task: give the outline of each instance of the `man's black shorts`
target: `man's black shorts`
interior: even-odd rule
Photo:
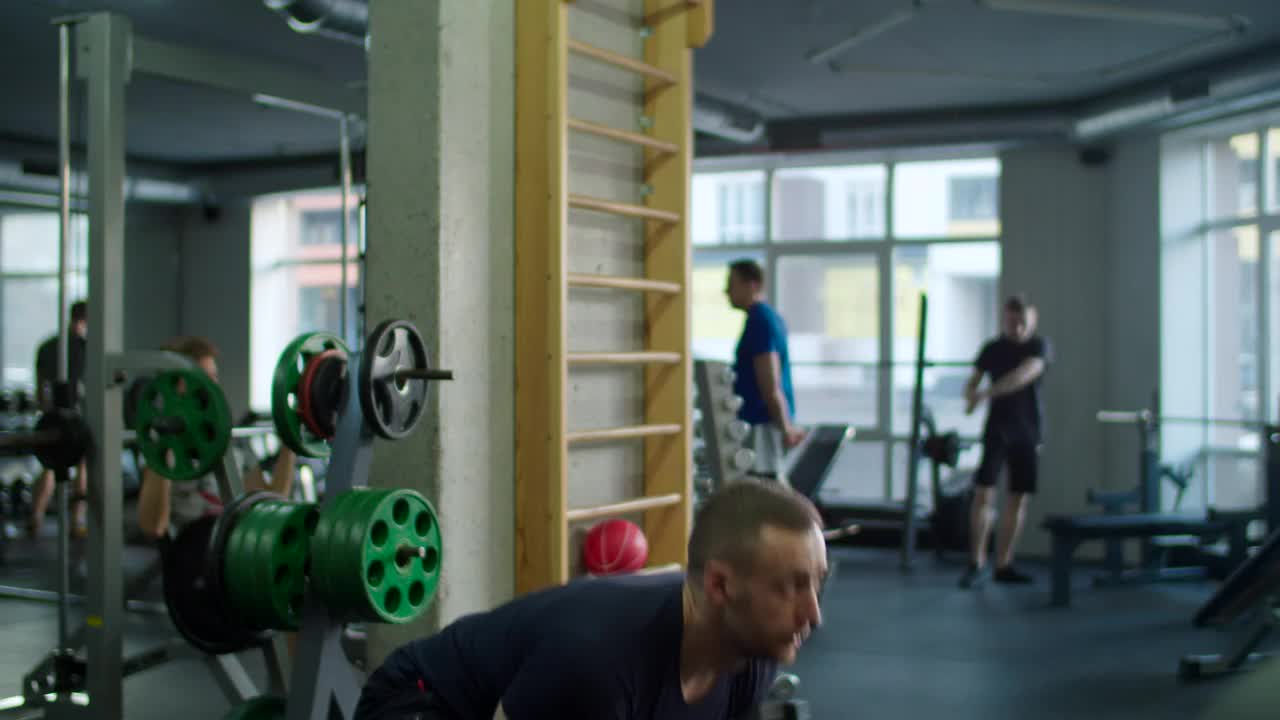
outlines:
[[[1039,444],[1031,441],[1011,441],[995,433],[989,433],[984,437],[982,459],[974,480],[975,485],[983,487],[995,487],[1001,468],[1007,465],[1009,473],[1009,492],[1030,494],[1034,494],[1037,488]]]

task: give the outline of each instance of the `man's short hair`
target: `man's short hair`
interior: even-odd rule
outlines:
[[[812,502],[795,490],[777,482],[739,481],[728,484],[707,498],[696,512],[693,528],[688,544],[687,572],[691,577],[701,577],[709,560],[724,560],[739,570],[750,571],[754,563],[760,538],[766,526],[799,532],[805,532],[815,527],[821,527],[821,517]]]
[[[1004,304],[1004,310],[1012,312],[1025,313],[1030,306],[1025,296],[1019,294],[1015,294],[1008,297]]]
[[[78,300],[71,305],[69,311],[70,323],[75,323],[83,321],[87,321],[87,302],[83,300]]]
[[[219,354],[217,347],[208,339],[198,336],[183,336],[168,341],[161,348],[162,350],[181,354],[194,361],[198,361],[202,358],[207,357],[217,358]]]
[[[729,266],[730,272],[734,274],[741,279],[750,282],[763,285],[765,278],[765,274],[764,270],[760,264],[753,260],[744,258],[732,262]]]

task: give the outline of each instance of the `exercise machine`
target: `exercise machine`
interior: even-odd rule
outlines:
[[[1051,605],[1062,607],[1070,605],[1072,568],[1074,552],[1083,541],[1153,540],[1159,538],[1189,536],[1195,538],[1203,545],[1226,538],[1228,544],[1227,563],[1236,567],[1248,557],[1248,526],[1255,521],[1266,520],[1268,533],[1280,529],[1280,428],[1254,423],[1260,430],[1265,458],[1265,487],[1266,499],[1261,509],[1241,512],[1212,511],[1195,515],[1155,512],[1149,513],[1071,515],[1053,515],[1046,517],[1042,526],[1052,534]]]
[[[1233,672],[1266,656],[1256,652],[1280,619],[1280,530],[1274,531],[1257,553],[1244,562],[1197,612],[1193,618],[1195,627],[1215,627],[1234,631],[1229,647],[1225,653],[1185,656],[1179,661],[1178,678],[1185,682],[1213,677]]]
[[[1142,514],[1158,514],[1164,512],[1164,483],[1168,482],[1175,492],[1171,512],[1177,514],[1194,473],[1194,465],[1188,463],[1177,466],[1162,463],[1159,437],[1158,412],[1153,409],[1133,412],[1101,411],[1097,414],[1098,421],[1107,424],[1129,424],[1135,428],[1138,442],[1137,485],[1127,491],[1102,491],[1090,489],[1087,494],[1088,504],[1100,506],[1105,515],[1122,515],[1135,512]],[[1095,585],[1109,585],[1183,579],[1197,579],[1205,576],[1204,567],[1167,567],[1166,560],[1170,549],[1177,544],[1185,544],[1185,536],[1154,536],[1141,539],[1139,568],[1126,570],[1124,556],[1124,537],[1110,537],[1105,540],[1104,574],[1094,577]],[[1152,404],[1158,409],[1158,397]]]
[[[92,439],[86,455],[89,476],[87,564],[88,570],[84,606],[88,619],[84,640],[82,693],[58,692],[45,708],[45,716],[64,718],[126,718],[122,684],[127,669],[123,661],[124,585],[121,563],[123,535],[120,449],[124,440],[121,418],[122,391],[130,370],[144,369],[123,357],[123,290],[125,206],[126,90],[131,78],[141,74],[215,87],[250,98],[261,94],[359,116],[364,110],[360,93],[317,80],[312,73],[167,43],[135,33],[128,19],[108,11],[56,19],[61,53],[58,78],[61,257],[67,257],[70,208],[70,89],[73,79],[84,83],[86,102],[87,205],[89,212],[89,330],[86,350],[85,405],[82,417]],[[58,482],[57,508],[61,522],[60,543],[65,543],[67,482]],[[58,317],[64,323],[66,307],[65,282],[60,282]],[[60,608],[59,652],[66,648],[65,612]],[[65,591],[65,576],[58,589]]]

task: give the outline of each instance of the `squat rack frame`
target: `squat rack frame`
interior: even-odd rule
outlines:
[[[63,43],[64,63],[75,57],[75,77],[87,85],[87,155],[89,234],[89,331],[87,337],[85,378],[85,415],[94,439],[87,459],[89,540],[87,544],[88,585],[86,595],[87,705],[78,705],[63,697],[45,707],[46,718],[123,717],[123,656],[124,590],[121,571],[123,544],[123,502],[119,448],[123,441],[122,392],[130,365],[123,351],[123,303],[125,204],[126,87],[135,72],[259,97],[264,95],[335,111],[344,117],[364,117],[365,103],[362,93],[277,64],[167,43],[136,34],[129,19],[116,13],[98,12],[54,19],[54,24],[74,31],[73,50]],[[69,211],[69,168],[65,153],[59,162],[63,185],[59,207],[64,219]],[[59,128],[60,151],[69,147],[69,128],[64,121]],[[67,117],[68,92],[60,86],[60,117]],[[348,183],[344,182],[344,207],[349,211]],[[71,82],[67,73],[63,73],[59,85]],[[342,158],[343,168],[350,168],[350,158]],[[60,323],[65,307],[58,308]]]

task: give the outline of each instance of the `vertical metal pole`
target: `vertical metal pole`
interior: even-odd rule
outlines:
[[[58,99],[59,103],[59,247],[58,255],[57,316],[58,337],[56,383],[68,381],[68,334],[66,285],[67,280],[69,236],[70,130],[69,126],[71,29],[69,24],[58,25],[59,45]],[[68,537],[70,531],[67,482],[69,474],[65,471],[58,471],[55,477],[58,520],[58,555],[59,561],[57,647],[58,651],[66,651],[68,627],[69,558]]]
[[[87,685],[91,702],[84,715],[96,718],[123,718],[122,665],[124,611],[121,557],[123,550],[121,467],[121,394],[110,380],[108,360],[122,350],[124,251],[125,89],[129,75],[128,50],[132,28],[127,19],[107,13],[94,13],[78,28],[79,72],[87,79],[89,120],[88,144],[89,208],[90,215],[89,328],[86,358],[86,417],[93,441],[89,457],[89,517],[87,617]]]
[[[348,241],[350,221],[350,200],[352,180],[349,129],[349,120],[345,113],[339,118],[340,140],[341,206],[341,225],[340,232],[341,254],[341,272],[339,300],[340,306],[340,327],[338,334],[347,343],[351,342],[348,331]]]
[[[66,316],[67,302],[66,293],[70,223],[69,213],[70,177],[70,124],[69,120],[70,68],[70,24],[59,24],[59,146],[59,232],[57,310],[58,346],[57,373],[56,380],[61,381],[68,379],[68,325]]]
[[[882,208],[884,215],[884,236],[878,256],[877,271],[879,293],[878,332],[879,352],[877,358],[878,364],[874,375],[877,379],[876,396],[877,417],[876,426],[882,430],[885,439],[883,453],[883,497],[886,502],[894,501],[893,478],[895,436],[894,417],[895,366],[894,329],[896,310],[894,300],[897,291],[894,263],[894,241],[895,231],[892,210],[892,204],[895,191],[896,165],[891,163],[886,166],[885,187]]]
[[[917,529],[916,525],[917,513],[916,506],[918,491],[918,481],[921,435],[921,422],[923,411],[923,377],[926,354],[927,322],[927,295],[921,292],[919,303],[919,322],[911,421],[909,436],[907,482],[904,513],[904,535],[901,548],[900,565],[903,571],[910,569],[915,550]]]

